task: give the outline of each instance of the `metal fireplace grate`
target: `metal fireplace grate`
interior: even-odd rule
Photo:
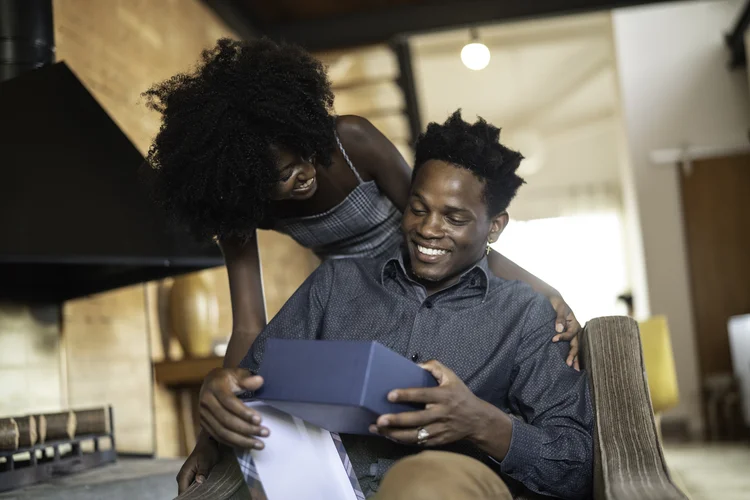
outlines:
[[[0,451],[0,492],[7,491],[42,482],[61,476],[79,472],[116,461],[117,457],[115,444],[112,408],[109,406],[110,432],[106,434],[89,434],[77,436],[71,439],[51,441],[24,448],[8,451]],[[105,442],[109,447],[102,449]]]

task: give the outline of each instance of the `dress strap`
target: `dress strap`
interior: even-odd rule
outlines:
[[[348,165],[356,177],[359,183],[361,184],[364,182],[363,180],[355,168],[352,162],[348,156],[341,142],[337,133],[335,133],[335,137],[339,148],[343,155]]]

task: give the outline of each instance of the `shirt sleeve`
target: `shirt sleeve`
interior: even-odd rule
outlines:
[[[531,308],[516,356],[509,394],[509,402],[512,412],[522,418],[512,418],[512,437],[508,453],[500,464],[502,472],[521,482],[528,488],[538,493],[566,499],[581,499],[590,497],[593,473],[592,408],[586,374],[567,366],[565,360],[570,346],[567,342],[553,343],[555,314],[548,302],[540,297]]]
[[[298,339],[307,340],[319,338],[322,321],[332,287],[334,272],[334,261],[326,261],[317,268],[303,283],[262,331],[238,366],[257,372],[262,360],[268,338]]]

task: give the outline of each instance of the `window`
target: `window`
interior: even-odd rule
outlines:
[[[595,317],[610,315],[622,315],[626,313],[625,306],[616,300],[629,287],[621,218],[615,211],[597,214],[569,216],[525,221],[511,221],[493,248],[558,290],[573,310],[581,324]]]

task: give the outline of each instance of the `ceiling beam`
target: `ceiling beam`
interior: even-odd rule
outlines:
[[[411,50],[408,40],[404,37],[400,37],[392,42],[391,47],[397,59],[400,73],[397,82],[404,95],[405,109],[409,123],[410,131],[410,144],[414,144],[422,131],[421,114],[419,108],[419,104],[413,70]]]
[[[653,3],[666,3],[646,0],[536,0],[530,1],[467,0],[463,2],[422,3],[386,8],[378,11],[360,12],[316,20],[298,21],[265,27],[265,33],[275,39],[296,43],[312,51],[324,51],[386,42],[398,35],[434,31],[472,25],[586,12]]]

